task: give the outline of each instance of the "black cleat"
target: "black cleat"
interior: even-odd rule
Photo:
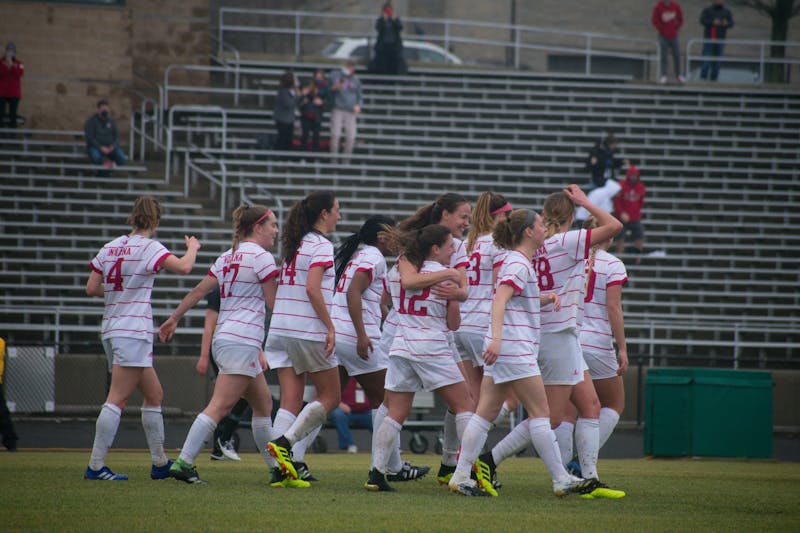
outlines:
[[[390,473],[386,475],[387,481],[400,482],[416,480],[423,478],[430,470],[430,468],[425,466],[414,466],[407,462],[404,462],[400,471],[396,473]]]
[[[397,490],[389,485],[384,474],[374,468],[370,471],[368,480],[365,484],[365,488],[370,491],[383,492],[394,492]]]

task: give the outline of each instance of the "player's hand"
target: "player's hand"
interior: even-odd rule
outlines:
[[[626,371],[629,365],[629,362],[627,354],[627,350],[624,348],[618,350],[617,357],[619,366],[617,371],[617,375],[622,376]]]
[[[577,184],[569,184],[564,190],[564,192],[573,203],[579,206],[584,206],[589,202],[587,197]]]
[[[159,328],[159,339],[163,342],[169,342],[173,336],[177,326],[177,322],[170,316]]]
[[[549,293],[541,296],[547,300],[546,303],[548,304],[552,304],[553,308],[553,311],[559,311],[561,308],[561,303],[559,295],[556,293]]]
[[[623,212],[623,213],[620,214],[620,218],[623,223],[627,223],[630,221],[630,217],[628,213]]]
[[[361,106],[357,104],[353,108],[353,113],[355,114],[359,114],[361,111]]]
[[[490,365],[494,363],[498,358],[501,344],[501,339],[492,339],[483,353],[484,362],[486,365]]]
[[[268,364],[263,350],[259,350],[259,363],[263,372],[268,370]]]
[[[460,294],[460,287],[452,281],[443,281],[431,287],[432,293],[437,297],[447,300],[455,300],[459,298]]]
[[[325,337],[324,346],[324,354],[326,358],[330,358],[334,352],[335,346],[335,330],[331,327],[327,332]]]
[[[198,359],[196,366],[196,372],[201,375],[206,375],[208,370],[209,362],[209,355],[201,355]]]
[[[365,336],[363,337],[359,336],[357,342],[357,353],[360,358],[364,360],[369,360],[369,354],[374,351],[373,343],[369,337]]]
[[[200,243],[194,236],[189,236],[185,235],[184,237],[185,241],[186,249],[198,250],[202,247]]]

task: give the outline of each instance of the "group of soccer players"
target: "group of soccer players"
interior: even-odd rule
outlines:
[[[182,316],[213,288],[220,287],[220,310],[212,342],[213,357],[219,371],[210,403],[196,418],[174,463],[165,457],[160,381],[152,367],[152,315],[149,300],[155,274],[163,268],[185,274],[192,269],[199,243],[187,236],[187,253],[179,260],[152,238],[161,216],[155,199],[140,197],[130,218],[132,232],[105,245],[93,262],[86,293],[105,297],[102,340],[113,372],[110,392],[98,419],[87,479],[127,480],[104,465],[126,400],[138,386],[146,397],[141,417],[152,456],[151,477],[202,483],[193,464],[208,437],[241,397],[253,407],[252,436],[272,474],[272,487],[305,488],[314,478],[304,463],[294,461],[293,448],[306,446],[338,404],[345,375],[356,377],[374,408],[371,470],[365,488],[375,491],[395,491],[389,481],[408,481],[426,476],[428,468],[411,465],[400,458],[400,433],[417,391],[436,391],[447,405],[439,480],[457,494],[497,497],[496,467],[504,460],[532,443],[548,469],[556,496],[576,493],[586,498],[621,498],[625,494],[598,481],[597,454],[619,419],[623,403],[621,375],[627,366],[620,295],[626,276],[623,264],[605,251],[622,226],[613,216],[592,204],[576,184],[548,196],[541,212],[513,208],[499,193],[481,193],[473,211],[466,197],[445,193],[399,224],[384,215],[372,216],[336,249],[325,236],[333,232],[340,217],[338,201],[331,192],[315,192],[293,205],[280,231],[284,258],[279,268],[269,251],[280,233],[275,215],[264,206],[241,206],[233,212],[233,245],[214,262],[205,278],[188,294],[159,329],[160,340],[169,342]],[[489,432],[517,401],[530,415],[488,453],[479,455]],[[276,368],[280,385],[280,408],[272,421],[272,399],[262,370]],[[592,214],[581,229],[572,229],[576,205]],[[314,383],[317,398],[302,407],[306,378]],[[264,343],[266,306],[274,311]],[[398,256],[390,270],[385,257]]]

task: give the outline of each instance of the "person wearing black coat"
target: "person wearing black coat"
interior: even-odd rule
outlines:
[[[403,55],[403,46],[401,34],[403,27],[402,23],[395,13],[390,3],[386,3],[383,8],[382,15],[377,20],[375,26],[378,35],[374,49],[374,56],[369,69],[371,73],[396,75],[407,73],[407,67]]]

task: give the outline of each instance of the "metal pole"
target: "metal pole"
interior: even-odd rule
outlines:
[[[450,24],[449,20],[445,20],[444,23],[444,48],[449,51],[450,49],[449,43],[450,33]]]
[[[586,48],[585,65],[585,75],[591,75],[591,44],[592,36],[587,34]]]
[[[734,324],[734,343],[733,366],[734,370],[739,368],[739,352],[740,330],[740,324]]]
[[[300,55],[300,14],[296,12],[295,17],[295,59],[299,61]]]
[[[765,82],[764,71],[764,58],[765,46],[763,42],[760,45],[759,69],[759,83],[762,84]]]
[[[650,335],[649,342],[649,367],[654,367],[654,354],[655,350],[654,337],[655,324],[651,320],[649,330]]]
[[[514,60],[514,65],[515,69],[520,70],[520,57],[521,51],[520,53],[521,43],[521,32],[519,28],[517,28],[515,34]]]

